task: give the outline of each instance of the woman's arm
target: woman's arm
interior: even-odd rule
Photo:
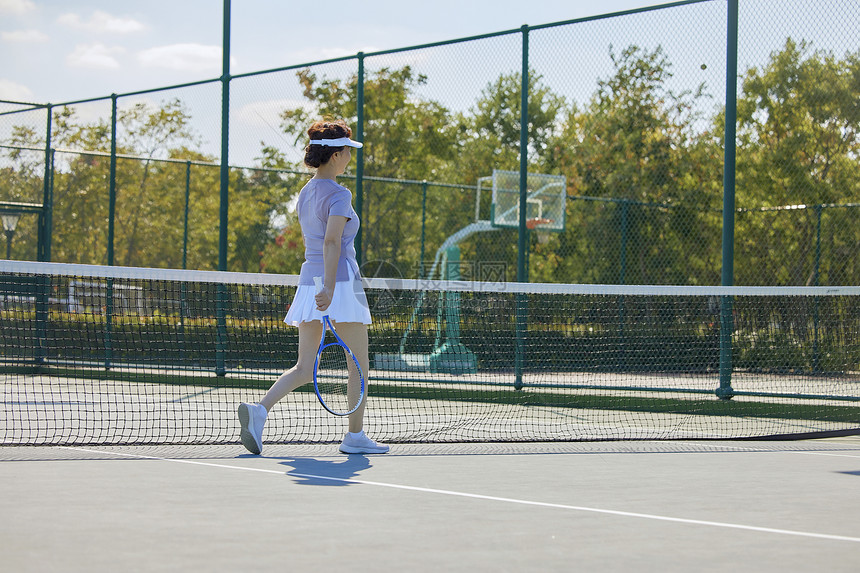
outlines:
[[[331,302],[335,287],[338,263],[340,257],[342,236],[348,217],[333,215],[328,218],[324,240],[323,249],[324,274],[323,278],[324,286],[323,291],[315,296],[319,310],[323,311],[327,309]]]

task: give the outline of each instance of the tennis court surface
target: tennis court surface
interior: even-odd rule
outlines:
[[[0,447],[0,479],[4,491],[0,503],[4,570],[13,571],[133,571],[322,570],[346,567],[355,571],[728,571],[857,571],[860,552],[860,437],[799,441],[648,441],[508,444],[400,444],[383,456],[340,455],[332,445],[268,445],[261,457],[246,455],[240,445]]]

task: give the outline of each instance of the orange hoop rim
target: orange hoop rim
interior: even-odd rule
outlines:
[[[526,221],[526,226],[529,230],[533,230],[542,226],[549,225],[555,222],[551,219],[541,218],[531,218]]]

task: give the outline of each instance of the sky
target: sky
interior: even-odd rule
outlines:
[[[55,104],[219,78],[222,70],[223,0],[0,0],[0,100]],[[247,73],[479,35],[666,4],[665,0],[435,0],[421,2],[396,0],[341,1],[316,4],[294,0],[233,0],[231,12],[231,75]],[[679,93],[704,87],[707,97],[698,103],[705,124],[726,99],[726,0],[717,0],[603,20],[530,32],[529,64],[542,82],[569,104],[582,106],[593,96],[600,80],[615,73],[611,55],[633,45],[648,51],[661,49],[672,66],[667,88]],[[486,88],[504,74],[519,73],[521,64],[521,34],[513,34],[480,41],[374,56],[365,59],[366,74],[408,66],[429,79],[411,90],[410,97],[439,103],[451,112],[469,112]],[[739,72],[761,65],[790,38],[810,40],[816,48],[834,49],[838,55],[856,47],[856,17],[847,1],[758,0],[740,3]],[[280,126],[284,109],[309,108],[295,70],[232,80],[230,91],[230,164],[254,165],[264,145],[278,147],[290,161],[300,161],[304,143],[289,140]],[[142,104],[153,110],[172,98],[179,98],[192,118],[198,149],[212,158],[220,157],[221,87],[217,82],[191,88],[134,95],[118,99],[119,107]],[[46,123],[38,111],[0,116],[0,142],[18,125],[28,125],[39,134]],[[76,118],[83,122],[104,121],[110,117],[109,99],[75,106]],[[356,74],[356,58],[312,68],[319,78],[344,79]],[[0,102],[0,112],[11,107]]]
[[[0,99],[42,103],[64,102],[218,77],[221,73],[223,0],[0,0]],[[325,3],[320,11],[307,10],[309,3],[290,0],[233,0],[231,11],[231,73],[237,74],[342,56],[422,44],[546,23],[660,4],[652,0],[436,0],[425,2],[374,0]]]

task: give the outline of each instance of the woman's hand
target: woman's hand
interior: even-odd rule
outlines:
[[[318,311],[325,311],[330,305],[332,301],[333,295],[333,291],[326,288],[324,288],[315,295],[315,299]]]

